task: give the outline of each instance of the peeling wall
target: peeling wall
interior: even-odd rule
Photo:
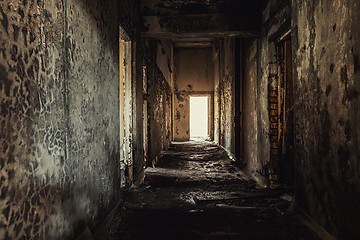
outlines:
[[[0,199],[1,213],[1,219],[0,238],[22,238],[27,239],[34,236],[43,237],[47,234],[55,234],[56,222],[61,222],[62,210],[62,198],[67,199],[70,194],[69,187],[70,176],[64,173],[68,167],[66,162],[65,141],[64,78],[63,69],[63,8],[62,4],[37,3],[33,1],[1,1],[0,6],[0,37],[1,54],[0,58],[1,124],[1,181],[1,195]],[[59,229],[61,235],[67,229]],[[47,49],[45,44],[50,45]]]
[[[112,22],[118,22],[110,16],[116,16],[115,2],[67,0],[67,63],[66,83],[68,87],[66,109],[68,116],[67,122],[68,132],[68,159],[71,170],[70,182],[72,203],[77,207],[69,210],[70,216],[62,216],[64,220],[58,223],[58,227],[71,230],[71,214],[74,219],[74,212],[78,212],[78,216],[73,221],[80,221],[89,222],[94,226],[100,224],[107,214],[115,205],[119,198],[119,109],[119,98],[118,35],[118,29]]]
[[[358,224],[360,220],[360,180],[359,176],[360,168],[360,126],[360,65],[359,61],[360,51],[360,4],[357,0],[343,1],[325,1],[292,1],[293,29],[294,88],[295,92],[295,158],[297,203],[304,209],[323,227],[339,239],[358,239],[360,235]]]
[[[220,66],[219,70],[220,74],[219,81],[219,99],[218,101],[220,105],[219,109],[219,113],[220,117],[219,122],[220,129],[219,144],[226,148],[229,152],[235,153],[235,126],[234,122],[235,112],[235,71],[234,67],[235,63],[234,38],[226,38],[218,41],[217,46],[219,50],[219,56]]]
[[[277,89],[277,73],[278,73],[276,56],[275,43],[271,37],[278,34],[284,34],[287,29],[282,29],[285,23],[290,20],[290,5],[288,1],[280,1],[278,0],[269,2],[263,13],[263,24],[259,40],[258,53],[258,62],[257,105],[258,142],[258,160],[260,164],[256,169],[251,169],[258,171],[260,166],[262,167],[270,162],[270,141],[269,137],[270,133],[269,108],[268,93],[270,89]],[[269,85],[271,80],[271,86]]]
[[[360,234],[358,227],[360,212],[358,205],[360,200],[359,175],[360,170],[359,133],[359,103],[360,73],[359,55],[360,27],[356,24],[360,22],[360,4],[356,1],[307,1],[292,1],[291,9],[287,1],[269,1],[263,13],[263,24],[259,38],[255,41],[247,41],[245,56],[245,96],[244,121],[245,139],[244,156],[250,171],[259,171],[267,165],[270,158],[268,94],[270,80],[277,77],[274,37],[285,32],[288,19],[292,19],[293,68],[294,79],[295,121],[295,183],[297,203],[328,231],[339,239],[357,239]],[[270,84],[277,84],[275,80]]]
[[[87,224],[93,232],[119,200],[119,112],[118,25],[117,1],[92,1],[70,0],[61,2],[45,1],[15,1],[0,1],[0,152],[0,209],[0,239],[61,239],[75,237]],[[131,7],[128,2],[123,1],[122,6],[128,4],[126,11]]]
[[[162,153],[171,143],[172,132],[171,131],[171,89],[164,77],[159,69],[155,67],[151,70],[150,74],[152,77],[152,81],[149,82],[148,112],[149,120],[149,129],[152,130],[148,132],[149,141],[149,164],[155,164]]]
[[[244,114],[243,112],[244,148],[243,157],[249,171],[253,173],[258,172],[266,175],[268,172],[270,157],[270,141],[269,137],[270,133],[269,108],[268,93],[270,89],[277,89],[277,68],[275,44],[273,37],[279,34],[284,34],[286,23],[290,21],[290,5],[288,1],[283,1],[278,0],[274,1],[269,1],[263,12],[262,25],[259,37],[255,40],[249,39],[245,40],[244,53],[243,59],[245,64],[243,82],[244,80]]]
[[[173,69],[173,48],[172,41],[168,40],[160,40],[162,41],[158,41],[157,46],[156,61],[157,65],[163,74],[164,77],[167,81],[170,86],[172,85]]]
[[[174,50],[174,112],[174,141],[188,141],[190,138],[190,94],[209,94],[213,97],[214,85],[213,69],[214,65],[212,55],[212,48],[180,48]],[[213,121],[211,116],[210,122]],[[211,128],[209,132],[213,132]],[[210,124],[211,127],[214,124]]]
[[[142,43],[139,41],[135,41],[134,46],[135,52],[133,74],[134,74],[133,85],[133,96],[134,100],[133,111],[133,135],[132,137],[133,141],[132,145],[133,157],[134,160],[133,165],[133,179],[134,183],[142,181],[142,176],[145,164],[144,154],[146,155],[144,148],[144,141],[148,141],[143,136],[144,127],[143,123],[144,113],[143,76],[144,57],[144,53]]]
[[[260,148],[258,140],[258,125],[257,118],[258,120],[257,103],[257,98],[258,96],[257,91],[258,65],[258,40],[244,40],[244,57],[243,55],[244,63],[244,75],[243,79],[244,83],[243,108],[243,126],[242,126],[244,138],[244,145],[243,160],[247,163],[247,167],[251,172],[262,167],[258,157]]]
[[[212,50],[214,66],[214,134],[214,141],[219,144],[220,138],[220,88],[220,72],[219,48],[218,48],[216,43],[214,43],[213,46]]]
[[[162,47],[157,40],[146,40],[148,52],[147,56],[148,76],[148,97],[147,95],[148,106],[147,110],[148,114],[148,165],[154,165],[162,154],[163,150],[166,150],[171,143],[172,135],[172,130],[171,126],[172,120],[172,110],[171,87],[165,76],[167,75],[159,68],[167,63],[170,56],[161,52]],[[160,57],[156,55],[160,53]]]

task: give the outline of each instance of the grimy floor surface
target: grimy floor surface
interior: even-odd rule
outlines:
[[[257,188],[256,183],[244,173],[237,169],[224,150],[209,142],[189,142],[187,143],[174,143],[158,162],[155,168],[147,168],[145,182],[141,187],[124,192],[124,203],[116,212],[113,219],[98,239],[131,239],[135,240],[150,239],[165,239],[169,240],[182,239],[214,239],[219,240],[232,239],[247,240],[251,239],[258,240],[317,240],[317,236],[301,223],[292,207],[291,201],[292,192],[286,188],[274,190]]]

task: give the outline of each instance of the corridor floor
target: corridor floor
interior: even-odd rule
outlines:
[[[235,166],[224,150],[209,142],[189,142],[187,143],[174,143],[158,162],[155,168],[147,168],[145,181],[141,187],[123,192],[124,202],[117,210],[112,220],[98,239],[132,239],[136,240],[149,239],[210,239],[223,240],[227,239],[282,240],[317,240],[317,236],[301,223],[291,209],[291,190],[284,188],[274,190],[257,188],[255,182]]]

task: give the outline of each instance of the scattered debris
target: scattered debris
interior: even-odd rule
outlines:
[[[286,201],[291,202],[293,198],[291,198],[293,197],[288,194],[284,194],[280,196],[280,198]]]
[[[125,212],[120,212],[122,222],[115,222],[107,234],[99,239],[206,239],[262,239],[275,239],[279,240],[298,239],[318,240],[308,230],[289,214],[285,214],[290,203],[281,198],[289,199],[289,189],[279,188],[274,190],[257,188],[257,183],[242,171],[234,167],[232,161],[224,150],[211,143],[202,142],[174,144],[169,151],[165,152],[157,163],[156,168],[149,168],[145,169],[146,178],[142,188],[137,191],[127,191],[123,193]]]

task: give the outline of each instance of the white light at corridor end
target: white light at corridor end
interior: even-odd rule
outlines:
[[[193,138],[206,138],[208,135],[208,97],[206,96],[204,97],[190,97],[190,137]]]

